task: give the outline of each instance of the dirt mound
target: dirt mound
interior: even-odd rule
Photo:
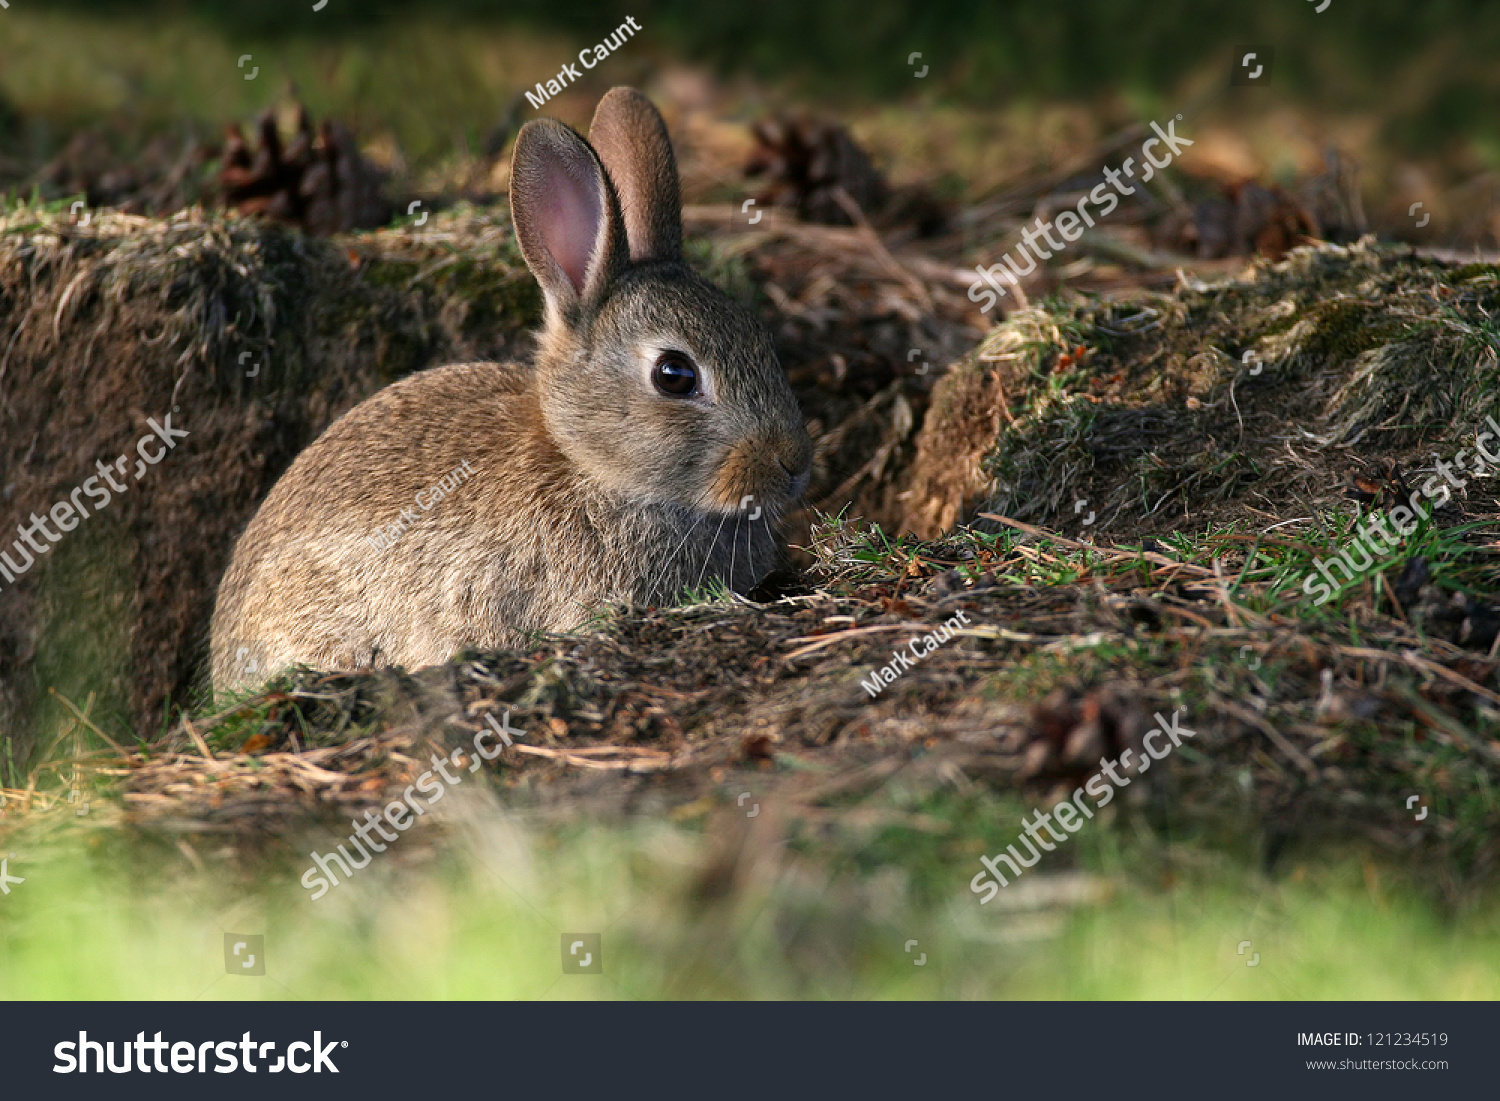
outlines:
[[[1500,266],[1445,263],[1366,243],[1301,249],[1279,264],[1257,263],[1245,277],[1212,284],[1184,279],[1172,294],[1146,294],[1124,301],[1052,302],[1014,315],[941,381],[918,438],[904,527],[930,538],[983,509],[1066,529],[1141,534],[1238,522],[1257,527],[1288,502],[1299,502],[1305,516],[1345,496],[1350,476],[1402,476],[1434,446],[1456,442],[1480,428],[1500,378]]]
[[[54,545],[34,551],[37,562],[13,583],[0,583],[0,732],[8,736],[11,767],[21,767],[31,749],[65,715],[49,689],[79,702],[94,694],[93,720],[142,733],[162,729],[167,703],[191,700],[217,580],[237,532],[293,457],[338,415],[385,383],[440,360],[517,355],[540,300],[503,219],[457,211],[417,228],[322,242],[261,222],[189,212],[164,222],[106,212],[78,225],[65,211],[21,207],[0,217],[0,330],[8,334],[0,358],[0,547],[20,566],[16,527],[72,498],[87,509]],[[74,493],[119,456],[122,489],[103,501]],[[169,416],[175,444],[158,465],[138,462],[164,445],[148,442]]]
[[[320,240],[258,221],[191,211],[165,221],[113,214],[73,217],[61,208],[21,208],[0,219],[0,317],[12,335],[0,357],[0,498],[17,524],[65,499],[105,463],[126,454],[170,412],[174,430],[187,432],[160,466],[152,465],[10,585],[0,575],[0,726],[19,769],[37,740],[73,716],[54,690],[120,739],[162,731],[175,704],[194,704],[214,591],[236,534],[294,456],[337,416],[385,384],[416,369],[459,360],[525,356],[541,303],[501,209],[461,208],[431,215],[427,224]],[[947,295],[942,322],[921,319],[912,301],[915,279],[872,244],[869,228],[800,227],[771,214],[752,233],[729,225],[728,214],[688,243],[689,259],[729,292],[757,308],[772,332],[819,449],[810,501],[889,523],[900,518],[899,486],[939,363],[958,355],[978,337]],[[0,552],[15,538],[7,519]],[[792,536],[805,543],[805,515]]]

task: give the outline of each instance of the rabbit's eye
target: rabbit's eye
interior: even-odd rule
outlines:
[[[698,389],[698,369],[687,355],[679,351],[672,350],[663,353],[658,358],[652,372],[652,382],[660,392],[668,396],[683,397],[691,396]]]

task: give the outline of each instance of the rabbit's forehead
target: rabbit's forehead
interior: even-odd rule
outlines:
[[[666,282],[641,282],[619,288],[601,317],[607,331],[598,333],[595,342],[631,349],[639,358],[652,359],[668,350],[682,351],[719,377],[715,380],[730,390],[765,382],[766,377],[779,378],[779,366],[771,338],[754,314],[710,285],[695,279]]]

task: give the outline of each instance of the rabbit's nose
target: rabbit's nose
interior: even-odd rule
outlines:
[[[799,499],[807,489],[810,482],[811,472],[811,465],[810,460],[800,472],[796,472],[783,461],[778,458],[778,463],[791,480],[788,492],[792,499]]]

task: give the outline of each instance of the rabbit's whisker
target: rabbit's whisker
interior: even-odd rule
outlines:
[[[744,516],[741,514],[736,516],[736,526],[733,534],[731,548],[731,567],[729,572],[728,585],[733,590],[735,575],[735,567],[737,556],[738,535]],[[749,542],[747,537],[747,558],[750,550]]]
[[[705,513],[698,511],[694,521],[672,555],[663,562],[661,569],[646,591],[645,598],[648,602],[656,599],[657,587],[666,584],[668,576],[674,564],[701,522]],[[664,593],[664,597],[676,597],[679,592]]]
[[[730,514],[726,513],[721,521],[720,527],[716,531],[705,552],[703,564],[698,580],[694,586],[695,590],[703,583],[706,576],[707,569],[713,558],[713,552],[717,545],[719,536],[722,532],[724,526],[728,519]]]

